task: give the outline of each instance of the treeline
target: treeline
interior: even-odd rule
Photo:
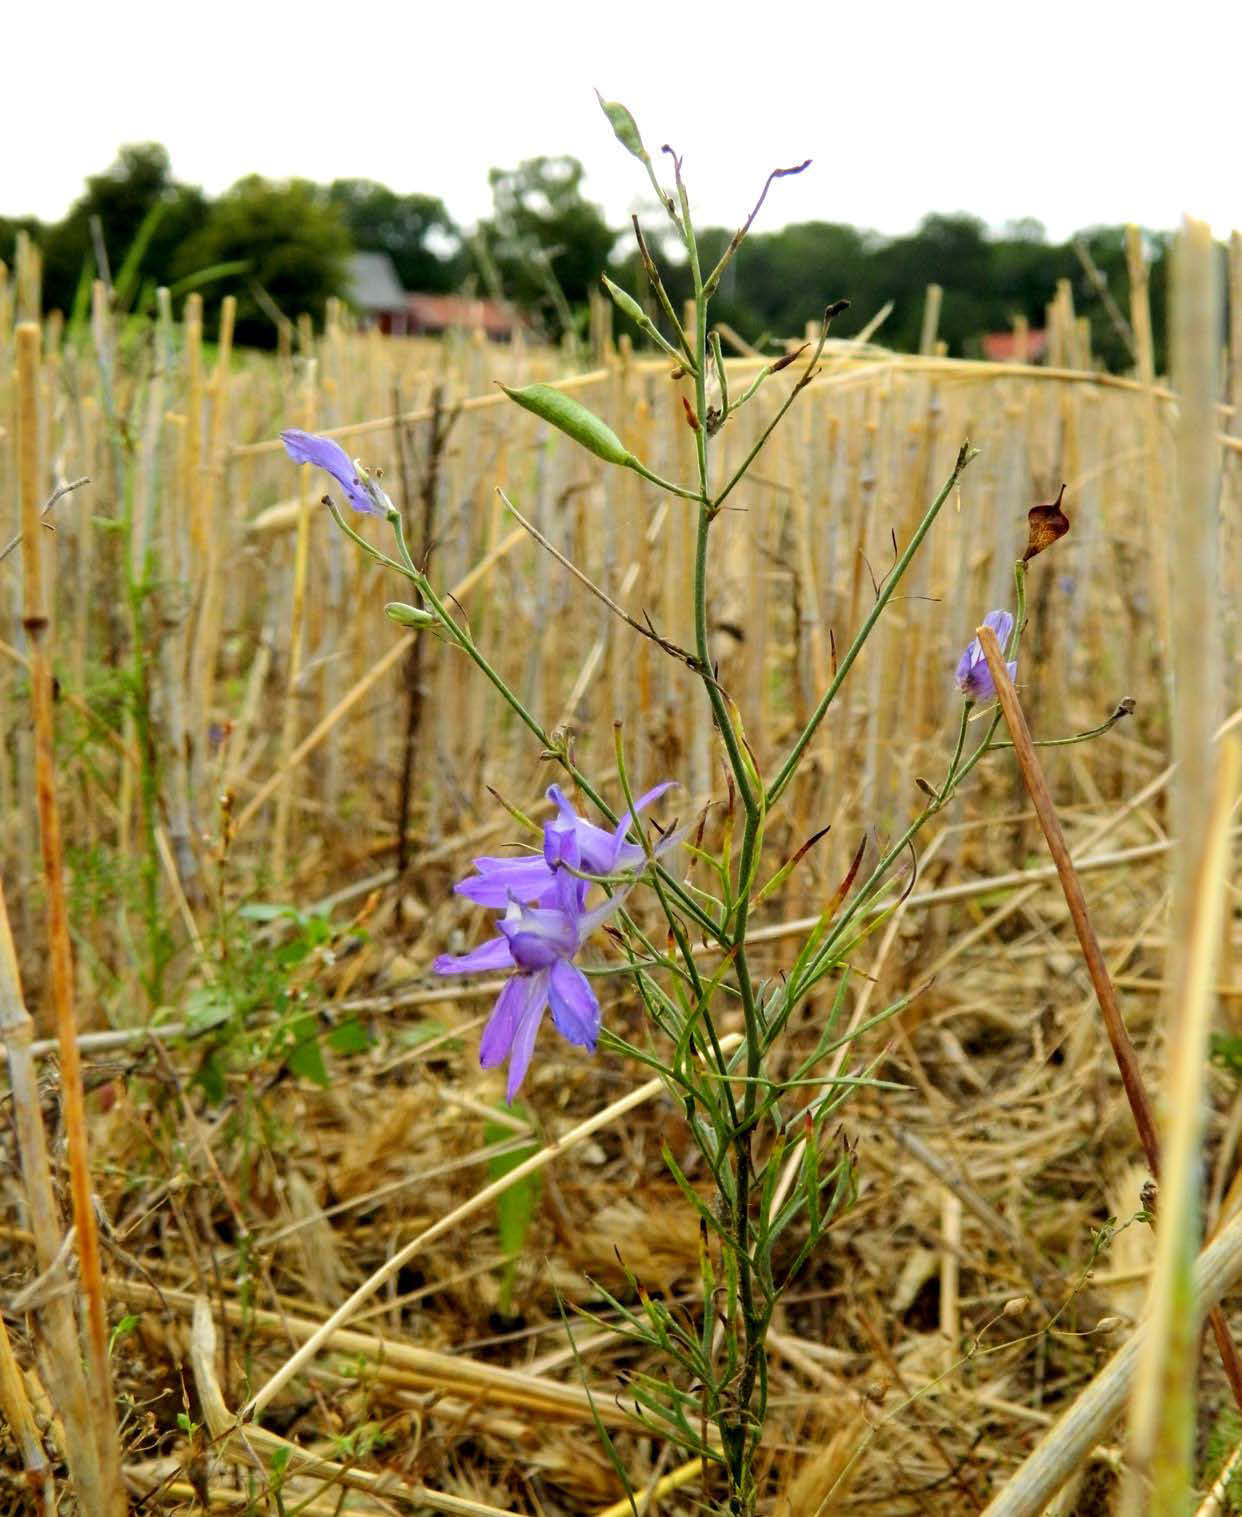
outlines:
[[[464,290],[510,300],[552,341],[585,329],[589,298],[605,270],[640,294],[644,279],[628,233],[612,227],[582,192],[583,167],[571,157],[542,157],[490,174],[494,213],[467,233],[440,199],[353,178],[325,185],[248,176],[214,199],[174,179],[167,151],[157,143],[124,147],[110,169],[87,179],[84,193],[61,221],[47,226],[32,218],[0,218],[0,259],[11,263],[18,232],[26,231],[42,251],[44,306],[72,317],[87,311],[91,280],[103,273],[124,309],[149,309],[157,284],[168,284],[176,297],[201,287],[211,311],[226,292],[238,297],[237,341],[259,347],[273,344],[278,321],[307,311],[319,321],[330,296],[348,296],[348,259],[354,249],[386,252],[406,290],[441,292]],[[809,222],[751,234],[728,270],[713,312],[752,344],[796,335],[825,303],[845,295],[852,307],[834,326],[834,335],[853,335],[890,301],[893,305],[875,340],[904,351],[918,348],[927,284],[944,289],[938,334],[955,356],[975,352],[982,333],[1007,330],[1020,314],[1037,330],[1060,279],[1072,281],[1076,309],[1091,321],[1093,352],[1114,370],[1132,365],[1124,328],[1128,289],[1123,227],[1092,228],[1066,244],[1049,243],[1037,221],[1014,222],[997,236],[971,216],[932,214],[910,235],[892,239],[837,223]],[[1153,315],[1158,344],[1163,334],[1168,236],[1148,237]],[[652,232],[675,300],[689,296],[689,271],[658,227]],[[713,263],[734,229],[706,228],[699,235],[704,262]]]

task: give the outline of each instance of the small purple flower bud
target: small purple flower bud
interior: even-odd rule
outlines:
[[[295,429],[285,429],[280,435],[288,455],[296,462],[312,464],[330,474],[342,488],[351,507],[361,513],[384,517],[393,509],[392,502],[371,476],[357,462],[351,462],[343,448],[334,440]]]
[[[994,682],[978,637],[971,641],[962,655],[956,670],[956,684],[960,692],[973,702],[984,702],[994,700],[997,694]],[[994,633],[1003,652],[1007,647],[1014,625],[1013,615],[1004,610],[994,610],[985,617],[984,622]],[[1016,678],[1017,660],[1005,664],[1011,681]]]

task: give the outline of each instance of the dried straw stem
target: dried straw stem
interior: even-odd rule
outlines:
[[[1084,895],[1023,713],[996,636],[990,627],[982,626],[975,630],[988,662],[1014,746],[1015,755],[1054,862],[1082,951],[1147,1161],[1154,1175],[1159,1175],[1159,1147],[1153,1111],[1142,1078],[1134,1046],[1125,1027],[1112,983],[1086,904]],[[1242,1380],[1238,1382],[1239,1403],[1242,1407]]]
[[[489,1406],[504,1405],[527,1413],[532,1420],[544,1424],[550,1421],[582,1426],[593,1422],[592,1395],[584,1388],[463,1356],[430,1350],[389,1336],[379,1336],[353,1329],[340,1329],[333,1333],[325,1346],[334,1353],[367,1363],[367,1378],[401,1389],[427,1391],[457,1398],[461,1404],[484,1402]],[[231,1327],[244,1327],[262,1336],[304,1344],[319,1331],[320,1322],[283,1310],[257,1309],[224,1299],[213,1308]],[[145,1311],[176,1311],[197,1317],[199,1308],[196,1298],[189,1292],[129,1281],[117,1283],[117,1295],[130,1307]],[[610,1397],[596,1400],[595,1410],[610,1427],[634,1426],[634,1418]]]
[[[55,1494],[48,1461],[41,1442],[18,1363],[14,1355],[7,1327],[0,1317],[0,1412],[7,1422],[19,1449],[28,1484],[31,1489],[40,1493],[46,1517],[53,1517],[56,1509]]]
[[[34,1238],[37,1266],[47,1288],[34,1313],[44,1376],[65,1430],[65,1455],[78,1500],[88,1517],[105,1517],[113,1510],[104,1486],[71,1299],[55,1275],[63,1241],[63,1225],[56,1202],[43,1123],[38,1079],[32,1054],[33,1025],[25,1005],[3,891],[0,886],[0,1034],[6,1046],[9,1080],[26,1202]],[[22,1426],[5,1410],[15,1431]]]
[[[1216,440],[1217,360],[1221,311],[1216,247],[1206,225],[1187,220],[1175,250],[1173,377],[1179,396],[1177,451],[1178,470],[1170,548],[1172,620],[1172,728],[1178,767],[1170,797],[1180,848],[1171,856],[1172,900],[1167,976],[1173,986],[1167,1002],[1166,1173],[1161,1187],[1156,1258],[1150,1300],[1152,1326],[1133,1400],[1129,1468],[1122,1511],[1185,1509],[1190,1501],[1196,1406],[1196,1348],[1187,1312],[1191,1269],[1202,1227],[1199,1193],[1208,1038],[1230,850],[1229,822],[1238,786],[1239,749],[1236,738],[1222,746],[1213,788],[1211,735],[1220,705],[1222,644],[1217,616],[1203,616],[1203,607],[1218,605],[1218,501],[1220,453]]]
[[[1140,1139],[1153,1176],[1161,1176],[1161,1152],[1153,1113],[1134,1048],[1125,1027],[1116,994],[1027,724],[993,629],[983,625],[977,631],[1011,735],[1020,770],[1054,861]],[[1242,1409],[1242,1362],[1222,1312],[1214,1306],[1208,1317],[1236,1404]],[[1222,879],[1229,838],[1228,815],[1237,784],[1236,760],[1221,761],[1231,788],[1228,799],[1214,819],[1218,824]],[[1189,1196],[1195,1189],[1189,1170],[1170,1177]],[[1216,965],[1211,959],[1203,993],[1209,996]],[[1227,740],[1227,752],[1236,751],[1236,739]]]
[[[108,1330],[99,1244],[91,1195],[85,1107],[73,1001],[72,965],[59,818],[55,787],[54,718],[48,618],[43,580],[38,483],[39,433],[38,394],[41,330],[31,322],[17,328],[19,484],[23,533],[23,625],[30,643],[36,794],[46,891],[52,998],[60,1043],[63,1111],[67,1138],[72,1201],[86,1311],[85,1361],[104,1503],[101,1511],[123,1511],[124,1499],[120,1476],[120,1456],[108,1354]]]

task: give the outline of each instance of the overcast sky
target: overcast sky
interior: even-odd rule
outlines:
[[[217,0],[205,8],[133,3],[73,7],[72,19],[47,2],[12,7],[6,16],[5,147],[0,159],[0,214],[63,215],[88,174],[105,169],[121,142],[162,140],[178,178],[217,194],[241,175],[374,178],[398,190],[438,194],[462,225],[490,211],[487,170],[539,154],[573,153],[587,166],[586,191],[617,225],[649,197],[640,166],[615,144],[592,89],[630,105],[650,149],[670,141],[682,154],[699,224],[731,224],[743,216],[769,169],[813,157],[810,171],[773,187],[760,226],[820,218],[896,233],[912,229],[927,211],[970,211],[997,228],[1012,217],[1035,216],[1055,239],[1087,225],[1128,221],[1171,228],[1186,211],[1208,221],[1219,237],[1242,225],[1242,2],[1186,0],[1174,5],[994,1],[990,3],[736,4],[582,3],[334,4]]]

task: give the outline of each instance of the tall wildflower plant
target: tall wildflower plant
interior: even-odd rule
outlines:
[[[704,849],[701,834],[662,833],[646,816],[675,777],[635,798],[618,735],[617,758],[625,806],[618,816],[560,736],[549,731],[504,679],[408,548],[402,518],[376,478],[329,440],[293,430],[282,434],[291,457],[327,470],[355,511],[386,518],[394,536],[391,553],[369,546],[329,496],[325,503],[346,536],[414,587],[413,601],[389,603],[387,614],[401,625],[432,630],[466,655],[562,771],[586,817],[557,784],[547,792],[555,811],[528,855],[478,859],[457,892],[496,913],[494,936],[464,955],[437,959],[441,974],[503,971],[508,976],[481,1039],[481,1064],[507,1067],[507,1096],[513,1100],[535,1055],[545,1017],[568,1042],[589,1052],[602,1044],[660,1073],[712,1181],[705,1195],[664,1145],[664,1161],[700,1228],[701,1302],[696,1314],[672,1310],[632,1278],[630,1300],[608,1299],[624,1333],[663,1359],[665,1371],[630,1376],[626,1393],[641,1420],[705,1464],[720,1512],[743,1517],[757,1506],[756,1464],[768,1407],[767,1334],[782,1292],[855,1193],[855,1160],[835,1118],[859,1084],[881,1085],[865,1063],[844,1074],[851,1042],[909,1004],[908,994],[849,1030],[841,1022],[852,951],[899,900],[898,870],[918,836],[997,742],[1000,713],[986,710],[997,695],[977,641],[962,653],[955,675],[961,706],[956,738],[939,785],[921,781],[922,807],[865,871],[862,850],[791,962],[776,976],[757,975],[747,940],[753,908],[787,876],[796,859],[772,870],[764,854],[765,829],[858,658],[975,451],[963,441],[950,474],[904,547],[809,719],[772,773],[760,773],[737,706],[718,679],[709,654],[708,606],[713,524],[771,435],[816,373],[824,343],[768,363],[743,392],[732,395],[718,337],[708,329],[711,300],[774,181],[808,166],[776,170],[714,268],[702,267],[680,161],[667,147],[674,187],[665,188],[628,109],[600,101],[619,141],[644,167],[685,253],[693,285],[693,328],[680,321],[637,224],[638,250],[663,321],[658,325],[630,295],[606,279],[612,300],[694,385],[685,410],[695,438],[697,477],[688,483],[662,479],[628,449],[614,430],[570,396],[542,384],[507,391],[511,399],[609,465],[638,473],[698,517],[693,579],[694,647],[680,648],[613,607],[638,634],[652,638],[701,684],[728,775],[731,800],[718,852]],[[631,978],[651,1023],[641,1047],[610,1029],[578,955],[606,920],[620,959],[609,967]],[[717,437],[775,374],[797,362],[801,371],[740,466],[726,474],[713,469]],[[1058,503],[1031,511],[1031,543],[1016,571],[1016,606],[987,616],[1015,675],[1025,616],[1026,561],[1069,527]],[[836,987],[815,1048],[797,1060],[782,1057],[781,1043],[796,1011],[825,980]],[[645,933],[629,898],[639,889],[654,895],[668,933]],[[601,1421],[598,1426],[623,1481],[626,1477]],[[952,660],[946,660],[945,699],[953,699]],[[827,306],[822,332],[843,306]]]

